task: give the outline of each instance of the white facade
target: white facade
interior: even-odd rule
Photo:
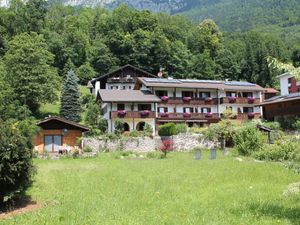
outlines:
[[[284,73],[286,74],[283,74],[279,76],[280,80],[280,88],[282,97],[284,95],[288,95],[289,93],[289,88],[291,84],[289,83],[289,79],[293,77],[294,76],[289,73]]]

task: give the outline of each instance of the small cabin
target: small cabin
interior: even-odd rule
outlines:
[[[85,132],[89,131],[89,128],[83,125],[65,119],[60,117],[48,117],[37,124],[41,129],[34,139],[34,143],[35,149],[38,153],[42,153],[46,152],[51,153],[67,153],[72,151],[77,148],[82,149],[83,148],[82,143],[79,138],[82,137]]]

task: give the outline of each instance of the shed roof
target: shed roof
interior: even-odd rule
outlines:
[[[36,124],[44,129],[52,129],[65,127],[69,129],[72,128],[79,130],[80,130],[83,132],[89,131],[90,129],[86,126],[80,124],[66,119],[61,117],[55,117],[57,116],[52,117],[48,117]]]
[[[100,89],[98,93],[98,97],[101,101],[106,102],[160,102],[161,100],[155,95],[154,95],[147,91],[135,90],[114,90]]]
[[[265,88],[265,93],[274,93],[274,94],[279,92],[279,91],[273,88]]]
[[[259,106],[274,104],[284,102],[299,100],[300,100],[300,92],[298,93],[294,93],[286,95],[280,96],[276,96],[266,100],[257,106]]]
[[[264,91],[264,88],[256,84],[251,83],[243,81],[227,81],[207,80],[185,79],[178,79],[156,78],[150,78],[140,77],[137,81],[148,87],[160,87],[181,88],[191,88],[196,89],[194,88],[209,89],[231,90],[252,91]]]

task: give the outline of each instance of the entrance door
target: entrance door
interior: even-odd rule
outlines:
[[[44,139],[45,150],[49,152],[58,152],[60,149],[62,145],[62,137],[59,135],[46,135]]]

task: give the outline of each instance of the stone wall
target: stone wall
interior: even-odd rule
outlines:
[[[162,144],[161,137],[155,136],[154,138],[144,137],[123,137],[117,140],[109,140],[101,137],[97,138],[84,138],[84,146],[88,146],[92,148],[94,152],[100,151],[116,151],[120,150],[124,151],[143,152],[149,152],[154,151],[159,149]],[[181,134],[170,137],[173,141],[173,147],[175,151],[191,151],[195,147],[199,146],[203,148],[210,147],[214,144],[210,143],[204,140],[203,135],[199,134]]]

